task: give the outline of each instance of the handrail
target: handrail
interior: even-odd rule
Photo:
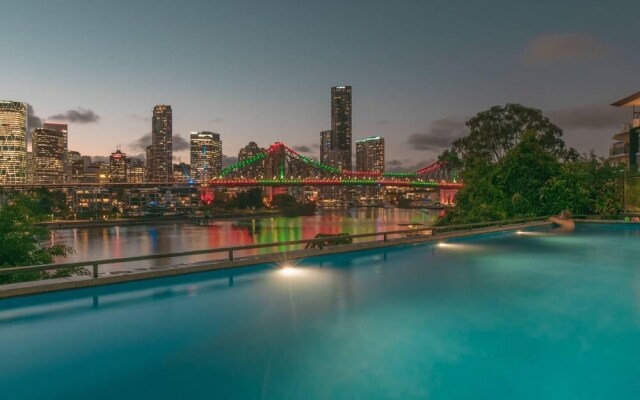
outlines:
[[[324,247],[323,243],[327,241],[327,237],[257,244],[187,251],[172,253],[163,253],[139,256],[84,261],[60,264],[47,264],[5,268],[0,268],[0,276],[26,272],[36,272],[76,267],[93,267],[92,278],[98,278],[98,270],[100,265],[114,264],[157,259],[183,257],[195,255],[222,253],[228,253],[228,261],[234,261],[234,252],[239,251],[275,247],[299,245],[310,243],[318,243],[321,251]],[[502,226],[536,221],[545,219],[548,217],[540,217],[536,218],[528,218],[455,225],[437,226],[432,226],[421,228],[376,232],[360,234],[352,234],[348,236],[353,239],[383,236],[382,242],[388,242],[388,235],[399,235],[420,232],[431,231],[431,235],[435,236],[439,232],[448,232],[452,230],[472,230],[477,227]]]

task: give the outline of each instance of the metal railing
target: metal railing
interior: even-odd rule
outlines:
[[[210,261],[220,261],[225,260],[234,261],[234,257],[238,252],[251,250],[287,246],[305,245],[309,243],[317,243],[320,251],[326,247],[343,246],[350,246],[347,244],[330,246],[326,244],[336,239],[331,237],[317,238],[259,244],[188,251],[182,252],[153,254],[149,255],[86,261],[58,264],[48,264],[6,268],[0,268],[0,276],[29,272],[38,272],[77,267],[91,267],[91,276],[96,280],[99,276],[99,269],[101,265],[127,263],[150,260],[174,258],[208,254],[226,254],[225,259],[214,259]],[[374,240],[360,242],[356,244],[380,242],[388,242],[391,236],[407,237],[426,232],[432,236],[445,233],[469,231],[477,229],[521,224],[545,220],[548,217],[537,217],[466,224],[439,226],[429,226],[429,227],[348,235],[351,239],[374,238]],[[268,253],[273,254],[287,253],[293,250]]]

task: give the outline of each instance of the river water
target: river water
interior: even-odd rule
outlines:
[[[324,211],[316,216],[298,217],[278,217],[258,219],[217,221],[211,226],[196,226],[186,223],[126,226],[58,229],[53,242],[73,247],[75,253],[65,258],[56,259],[57,263],[128,257],[164,253],[170,253],[204,249],[298,240],[312,238],[319,233],[344,233],[357,234],[406,229],[406,224],[421,224],[428,225],[434,221],[437,215],[421,210],[369,208],[340,211]],[[112,271],[154,267],[226,257],[226,254],[206,255],[145,261],[133,263],[102,265],[100,271]],[[237,257],[262,253],[274,252],[274,248],[238,252]]]

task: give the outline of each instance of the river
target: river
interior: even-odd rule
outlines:
[[[97,227],[57,229],[53,242],[69,246],[74,249],[74,254],[56,260],[58,263],[137,256],[161,253],[169,253],[203,249],[297,240],[312,238],[319,233],[342,233],[359,234],[404,229],[403,224],[430,224],[436,218],[435,214],[420,210],[368,208],[340,211],[325,211],[315,216],[299,217],[278,217],[242,220],[221,220],[210,226],[196,226],[186,223],[105,227]],[[218,254],[158,260],[152,260],[135,263],[105,265],[101,267],[101,271],[112,271],[198,261],[214,258],[222,258],[225,254]],[[269,252],[274,249],[263,249],[244,252],[238,256]]]

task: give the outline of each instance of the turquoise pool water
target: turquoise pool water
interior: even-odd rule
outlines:
[[[309,259],[296,264],[266,265],[239,270],[202,274],[0,301],[0,392],[3,399],[408,399],[638,399],[640,395],[640,230],[631,226],[594,225],[566,234],[543,229],[480,236],[447,242],[446,246],[423,244]]]

